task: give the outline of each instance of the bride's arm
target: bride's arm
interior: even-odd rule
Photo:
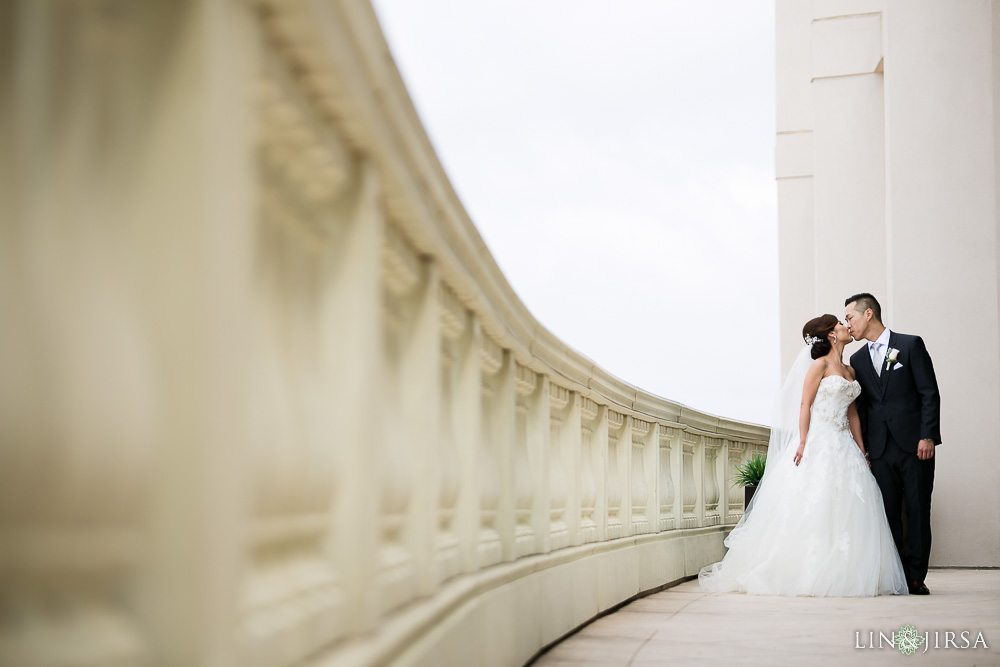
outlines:
[[[868,455],[864,446],[856,400],[849,405],[847,413],[850,431],[856,443],[859,447],[862,453],[867,458]]]
[[[799,426],[800,444],[794,456],[795,465],[799,464],[803,455],[810,422],[810,410],[816,395],[825,370],[825,362],[821,359],[816,359],[808,370],[804,381],[800,409]]]

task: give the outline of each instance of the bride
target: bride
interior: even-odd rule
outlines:
[[[852,368],[842,362],[843,349],[852,339],[846,327],[830,314],[809,320],[802,332],[808,346],[801,351],[791,369],[775,405],[765,473],[743,516],[724,542],[728,549],[722,561],[701,569],[698,579],[701,589],[714,592],[737,591],[759,595],[838,596],[872,596],[882,594],[908,595],[906,576],[889,527],[880,490],[870,470],[862,440],[855,399],[862,393]]]

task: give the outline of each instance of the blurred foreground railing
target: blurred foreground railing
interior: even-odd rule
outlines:
[[[541,328],[510,289],[451,188],[416,116],[368,3],[344,1],[79,3],[25,0],[2,9],[2,127],[11,148],[2,155],[0,266],[0,434],[0,665],[106,665],[481,664],[516,665],[592,616],[638,593],[689,575],[722,556],[724,530],[741,516],[742,491],[731,486],[732,466],[765,447],[768,429],[703,414],[644,392],[611,376]],[[586,289],[587,276],[574,276],[565,289]],[[592,306],[627,321],[610,303]]]

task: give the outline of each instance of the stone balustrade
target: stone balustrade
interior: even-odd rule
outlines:
[[[706,414],[650,394],[609,374],[539,325],[512,291],[450,186],[405,91],[369,4],[350,0],[61,3],[21,1],[0,29],[14,56],[3,63],[4,125],[19,137],[3,155],[0,302],[5,318],[0,341],[0,576],[0,663],[23,665],[237,665],[446,664],[517,665],[586,620],[638,594],[683,578],[722,556],[725,531],[742,515],[742,491],[732,487],[733,466],[767,447],[768,429]],[[566,290],[585,289],[594,276],[564,276]],[[611,303],[594,303],[601,317],[626,317]]]

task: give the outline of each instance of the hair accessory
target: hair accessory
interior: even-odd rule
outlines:
[[[814,343],[818,342],[820,339],[817,337],[807,334],[804,338],[806,344],[812,347]]]

